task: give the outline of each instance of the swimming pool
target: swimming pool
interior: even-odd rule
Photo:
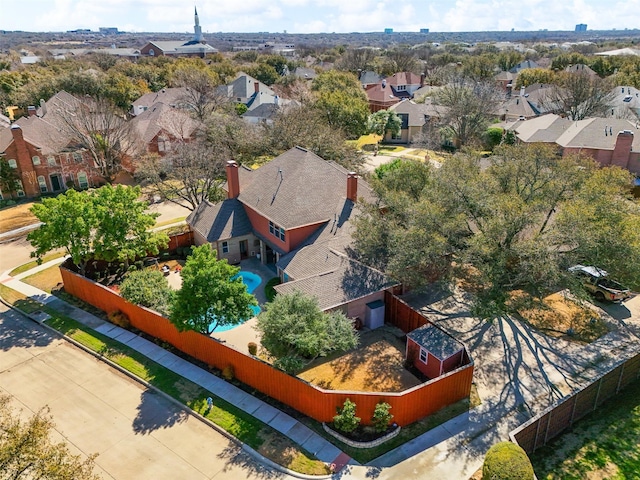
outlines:
[[[259,275],[252,272],[246,271],[241,271],[232,278],[233,279],[240,277],[245,285],[247,286],[247,291],[252,294],[261,283],[262,279]],[[230,330],[242,324],[218,326],[214,331],[214,333],[222,332]],[[255,306],[249,307],[252,309],[254,316],[257,316],[261,310],[260,306]]]

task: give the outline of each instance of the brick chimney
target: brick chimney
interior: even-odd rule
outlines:
[[[27,108],[28,112],[28,116],[35,116],[36,114],[36,107],[34,106],[28,106]]]
[[[425,73],[422,73],[420,76],[420,87],[421,89],[424,85],[426,76]]]
[[[254,89],[255,93],[259,93],[260,89],[259,82],[257,81],[255,82],[254,83]]]
[[[28,149],[26,143],[24,139],[22,130],[19,125],[14,123],[11,127],[11,131],[14,141],[16,149],[17,162],[21,165],[21,169],[24,169],[25,166],[30,167],[31,165],[31,161]]]
[[[623,168],[627,168],[629,163],[630,156],[632,149],[632,145],[634,138],[634,133],[629,130],[623,130],[618,133],[611,160],[611,164],[619,166]]]
[[[347,199],[357,203],[357,189],[358,175],[354,172],[349,172],[347,178]]]
[[[227,187],[228,193],[228,199],[237,198],[240,192],[238,164],[232,160],[228,160],[226,166]]]

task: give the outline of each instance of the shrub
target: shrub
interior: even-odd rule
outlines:
[[[234,369],[232,365],[228,365],[223,369],[222,374],[222,376],[225,380],[230,381],[234,379]]]
[[[353,432],[359,425],[361,421],[361,418],[355,415],[356,409],[356,404],[347,398],[344,403],[342,408],[338,407],[337,411],[338,413],[333,419],[334,426],[339,430],[346,433]]]
[[[382,432],[386,431],[393,417],[393,416],[390,412],[391,407],[388,403],[384,402],[380,402],[375,406],[374,413],[372,417],[374,428],[377,432]]]
[[[126,329],[130,328],[130,320],[126,314],[118,310],[111,312],[108,315],[109,321],[118,326]]]
[[[534,477],[534,471],[530,461],[525,451],[519,446],[514,443],[506,441],[498,443],[490,448],[485,457],[482,472],[482,476],[483,480],[532,480]]]
[[[121,285],[120,290],[121,296],[131,303],[144,306],[152,309],[163,315],[167,316],[173,293],[166,278],[160,271],[145,269],[141,270],[130,271],[126,278]]]
[[[251,355],[255,356],[257,353],[257,344],[254,342],[249,342],[248,345],[248,350]]]

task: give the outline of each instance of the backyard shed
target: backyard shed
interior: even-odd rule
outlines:
[[[462,365],[464,358],[464,345],[438,327],[432,324],[427,324],[418,328],[407,334],[406,358],[412,362],[415,367],[430,379],[435,378],[443,374],[451,371]]]

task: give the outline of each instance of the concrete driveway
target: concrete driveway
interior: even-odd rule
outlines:
[[[106,479],[213,479],[286,478],[283,474],[258,463],[227,438],[191,415],[184,409],[69,343],[0,304],[0,392],[11,395],[15,406],[29,415],[48,404],[56,425],[55,440],[65,439],[74,454],[88,455],[97,452],[96,472]]]

